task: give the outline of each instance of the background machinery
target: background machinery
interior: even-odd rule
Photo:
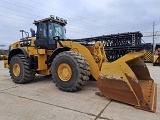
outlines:
[[[153,58],[153,65],[155,66],[156,65],[160,65],[160,44],[156,44],[155,49],[154,55]]]
[[[7,59],[7,55],[1,54],[0,55],[0,60],[6,60]]]
[[[143,58],[144,62],[148,62],[153,63],[153,66],[157,66],[158,65],[159,67],[160,63],[160,43],[156,43],[155,46],[154,50],[153,48],[153,44],[151,43],[146,43],[142,45],[143,47],[146,51],[146,53],[145,53]]]
[[[43,20],[34,21],[34,23],[37,27],[37,33],[31,28],[31,38],[28,33],[22,30],[22,37],[24,33],[28,36],[12,44],[9,52],[8,59],[4,61],[4,67],[9,68],[9,72],[12,79],[15,83],[22,84],[27,83],[33,81],[36,73],[39,74],[48,75],[52,74],[53,81],[59,89],[68,92],[73,92],[79,90],[86,84],[89,79],[90,75],[91,75],[97,80],[99,89],[102,94],[109,98],[129,104],[144,110],[155,112],[156,108],[157,90],[157,85],[150,76],[149,72],[146,66],[140,57],[143,56],[144,52],[133,52],[129,53],[110,63],[107,59],[104,45],[104,41],[99,38],[89,41],[81,39],[82,40],[76,40],[66,39],[65,35],[66,31],[65,26],[67,23],[67,21],[63,19],[58,17],[50,16],[49,18],[41,19]]]
[[[0,45],[1,49],[0,50],[0,60],[4,60],[7,59],[7,53],[8,51],[3,49],[3,47],[6,45]]]
[[[81,41],[81,42],[85,41],[89,43],[89,42],[98,41],[102,41],[104,45],[105,53],[106,51],[107,56],[106,56],[108,61],[111,62],[112,62],[118,59],[126,54],[130,52],[135,52],[139,51],[144,50],[144,46],[141,42],[141,38],[143,35],[139,32],[128,32],[126,33],[120,33],[116,34],[106,35],[95,37],[86,38],[80,39],[76,39],[76,41]]]

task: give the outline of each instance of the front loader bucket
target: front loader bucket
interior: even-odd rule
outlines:
[[[147,67],[140,57],[145,53],[143,52],[135,52],[133,53],[129,53],[124,56],[121,58],[111,63],[103,63],[102,66],[100,75],[98,79],[98,85],[100,92],[106,96],[106,97],[129,104],[133,105],[141,109],[149,111],[154,112],[156,111],[157,91],[157,85],[150,76],[149,72]]]

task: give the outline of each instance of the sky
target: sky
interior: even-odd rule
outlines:
[[[54,15],[66,19],[68,23],[66,26],[67,31],[66,36],[71,39],[78,38],[82,38],[98,36],[104,35],[121,33],[126,32],[132,32],[139,31],[145,36],[151,36],[153,31],[153,21],[155,21],[155,35],[160,35],[160,0],[118,0],[37,0],[6,0],[0,0],[0,45],[5,45],[4,49],[7,49],[9,45],[15,42],[21,38],[21,34],[18,30],[24,30],[30,32],[30,28],[37,29],[33,23],[34,20],[38,20],[40,19],[49,17],[50,15]],[[152,37],[143,37],[143,42],[152,42]],[[156,36],[155,42],[160,43],[160,37]]]

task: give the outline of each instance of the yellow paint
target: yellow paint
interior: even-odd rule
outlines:
[[[72,72],[71,68],[68,64],[64,63],[60,64],[58,67],[58,72],[57,70],[59,78],[63,81],[66,82],[70,80],[72,76]]]
[[[34,55],[38,57],[38,69],[36,70],[47,70],[47,64],[45,64],[46,59],[47,61],[47,56],[45,55]]]
[[[37,74],[44,75],[50,75],[51,74],[51,70],[50,69],[46,69],[44,70],[39,70],[38,69]]]
[[[8,59],[6,60],[4,60],[4,68],[9,68],[8,63]]]
[[[153,63],[160,63],[160,61],[156,59],[159,59],[159,55],[154,55]]]
[[[135,52],[129,53],[125,55],[114,62],[119,62],[117,63],[121,62],[124,62],[135,59],[136,58],[143,56],[145,53],[145,51],[141,51],[139,52]]]
[[[29,53],[29,55],[38,55],[38,54],[42,55],[47,54],[45,49],[36,49],[33,47],[28,47],[28,50],[27,50]]]
[[[38,54],[46,54],[45,50],[46,51],[47,50],[43,49],[38,49]]]
[[[13,66],[13,73],[16,77],[20,76],[20,65],[17,63],[16,62]]]

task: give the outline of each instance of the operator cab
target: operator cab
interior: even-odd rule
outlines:
[[[52,50],[56,49],[57,45],[57,41],[53,38],[58,37],[62,40],[66,39],[66,31],[65,26],[67,23],[67,21],[63,19],[58,17],[50,16],[49,18],[41,19],[43,20],[34,21],[34,23],[37,27],[37,31],[36,35],[35,46],[38,48],[42,48],[50,50]]]

